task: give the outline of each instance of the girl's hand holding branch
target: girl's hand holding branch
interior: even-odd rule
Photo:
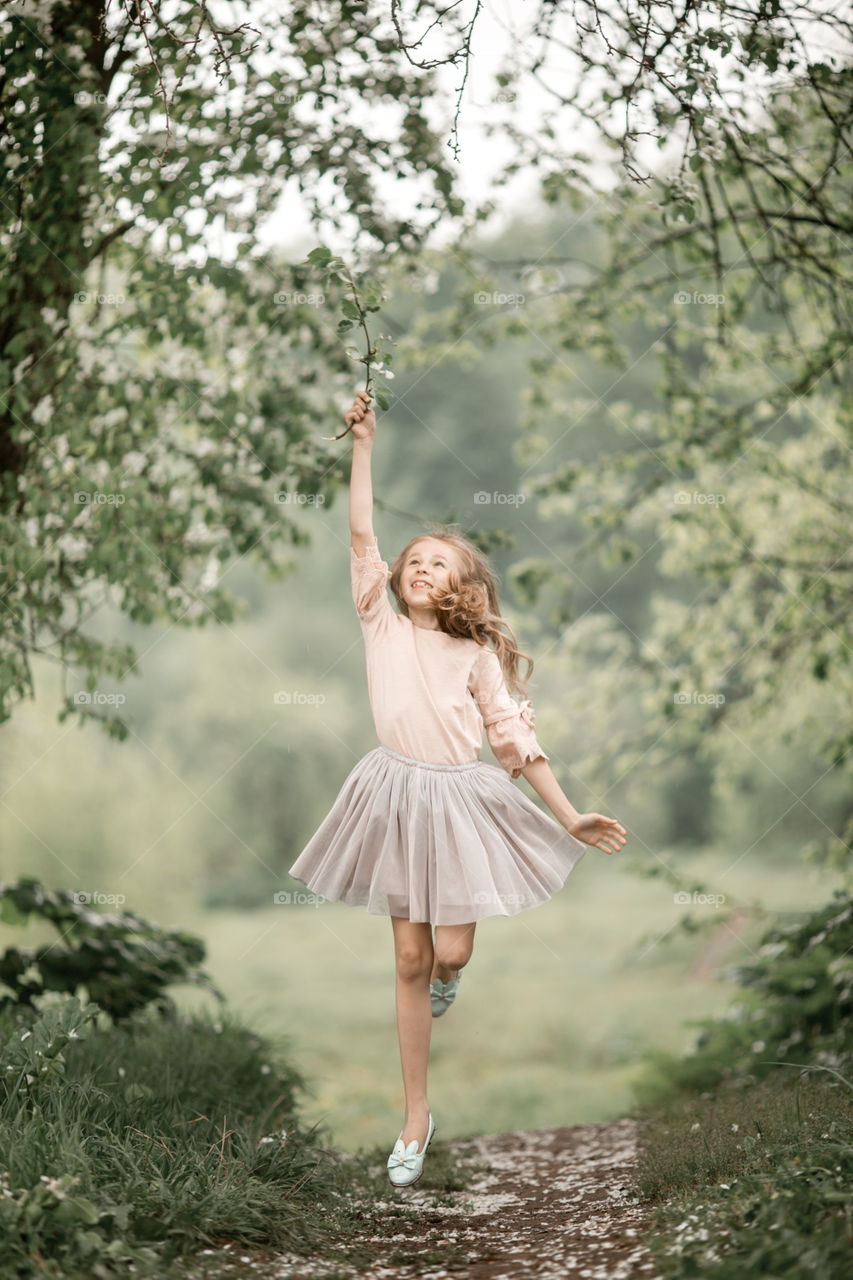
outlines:
[[[358,391],[350,409],[345,412],[344,420],[348,428],[351,428],[354,437],[358,441],[372,442],[376,429],[376,420],[375,413],[371,405],[371,396],[365,391]]]

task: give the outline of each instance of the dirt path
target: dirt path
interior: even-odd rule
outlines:
[[[636,1123],[628,1118],[612,1122],[538,1130],[525,1130],[447,1143],[459,1158],[483,1166],[465,1192],[438,1192],[421,1187],[424,1179],[408,1191],[392,1191],[374,1206],[379,1214],[392,1213],[401,1202],[418,1213],[399,1222],[391,1233],[377,1236],[369,1224],[358,1242],[374,1253],[380,1241],[382,1262],[365,1265],[310,1264],[295,1256],[280,1257],[263,1271],[266,1280],[412,1280],[517,1280],[521,1277],[554,1280],[577,1276],[589,1280],[658,1279],[655,1263],[639,1239],[646,1214],[631,1187],[636,1158]]]

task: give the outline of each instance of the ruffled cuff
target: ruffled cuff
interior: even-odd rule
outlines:
[[[530,699],[526,699],[511,710],[484,721],[490,746],[499,762],[513,779],[517,779],[525,767],[534,760],[540,758],[549,759],[537,741],[534,729],[535,713]]]

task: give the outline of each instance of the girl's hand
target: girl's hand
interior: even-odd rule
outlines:
[[[352,406],[344,415],[344,420],[348,428],[352,428],[353,436],[358,440],[372,440],[376,430],[376,420],[374,411],[370,406],[371,396],[364,390],[358,392]]]
[[[616,819],[606,817],[598,813],[579,814],[577,819],[566,827],[570,834],[579,840],[602,849],[609,854],[620,849],[626,842],[626,830]]]

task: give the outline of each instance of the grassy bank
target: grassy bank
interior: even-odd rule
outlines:
[[[344,1158],[327,1145],[327,1136],[318,1126],[303,1127],[299,1103],[306,1084],[285,1058],[282,1047],[252,1033],[234,1015],[142,1019],[134,1028],[101,1028],[64,1046],[65,1068],[38,1078],[7,1079],[0,1109],[0,1272],[4,1277],[154,1275],[182,1274],[204,1248],[206,1270],[215,1262],[217,1249],[232,1242],[253,1253],[280,1250],[329,1256],[372,1216],[377,1192],[387,1190],[379,1151]],[[19,1038],[36,1022],[19,1014],[0,1019],[1,1039]],[[430,1171],[439,1184],[453,1185],[455,1172],[446,1161]],[[393,1230],[394,1214],[384,1214],[375,1229]]]
[[[677,1103],[655,1115],[645,1127],[640,1192],[665,1201],[655,1213],[651,1245],[663,1276],[744,1277],[818,1277],[823,1280],[850,1275],[853,1197],[853,1089],[834,1077],[791,1072],[792,1078],[773,1077],[756,1084]]]
[[[748,1280],[779,1276],[832,1280],[850,1273],[853,1238],[853,1044],[851,1040],[851,990],[853,986],[853,903],[840,893],[833,902],[786,928],[770,930],[751,963],[740,968],[741,996],[725,1018],[705,1020],[694,1051],[678,1059],[662,1054],[650,1056],[640,1094],[642,1114],[638,1190],[653,1203],[648,1243],[665,1278],[707,1276],[719,1280]]]

